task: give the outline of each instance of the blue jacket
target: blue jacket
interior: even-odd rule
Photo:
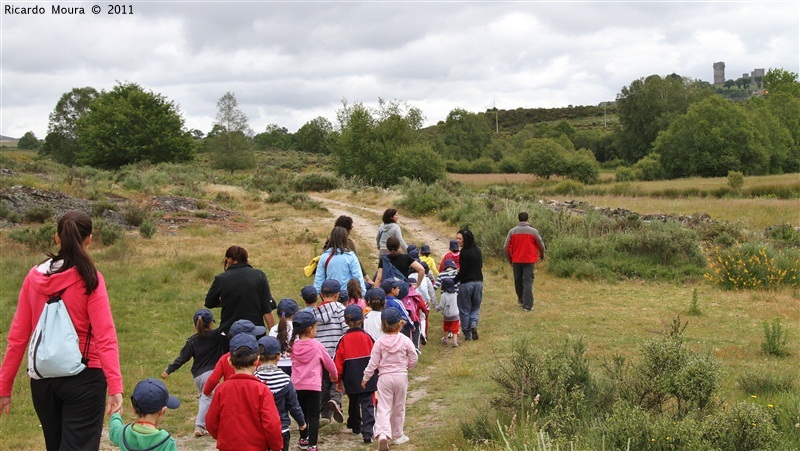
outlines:
[[[360,284],[362,292],[366,292],[366,288],[359,261],[355,253],[351,251],[344,252],[338,251],[328,260],[331,254],[331,247],[323,252],[318,263],[315,275],[314,285],[319,293],[325,280],[332,279],[336,280],[340,283],[342,290],[346,291],[347,283],[354,278],[358,280]]]

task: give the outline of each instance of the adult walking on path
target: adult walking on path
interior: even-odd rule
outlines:
[[[347,296],[346,288],[348,283],[351,279],[355,279],[359,282],[362,292],[366,292],[366,288],[361,266],[357,256],[348,246],[348,231],[345,227],[336,226],[332,230],[317,266],[314,281],[314,286],[320,293],[324,281],[331,279],[338,281],[341,287],[345,287],[345,291],[339,296],[346,300]]]
[[[526,312],[532,310],[534,303],[533,289],[534,273],[534,266],[537,261],[545,259],[545,245],[538,230],[529,224],[529,216],[527,212],[520,212],[518,216],[519,221],[515,227],[510,230],[505,241],[504,248],[507,260],[512,264],[515,283],[515,288],[518,302]]]
[[[264,272],[254,268],[249,264],[248,253],[244,248],[234,245],[227,249],[224,261],[224,272],[216,276],[207,294],[205,301],[205,308],[212,308],[221,307],[220,322],[219,327],[226,335],[234,322],[241,319],[247,319],[257,326],[263,326],[265,321],[269,330],[274,324],[274,319],[272,311],[275,306],[272,298],[268,281]]]
[[[384,211],[382,219],[383,224],[379,227],[376,241],[380,256],[388,254],[387,242],[390,237],[396,237],[399,239],[400,247],[404,253],[407,252],[407,244],[403,239],[401,229],[397,223],[399,219],[399,215],[396,209],[391,208]]]
[[[350,216],[342,215],[337,218],[334,226],[342,227],[347,230],[347,248],[356,254],[365,284],[372,286],[373,281],[366,271],[363,264],[358,257],[356,246],[354,242],[350,237],[353,227],[353,220]],[[347,283],[342,285],[346,287]]]
[[[8,343],[0,371],[0,414],[9,414],[13,383],[30,338],[49,299],[60,293],[78,337],[78,344],[87,368],[72,376],[31,379],[30,384],[34,407],[40,422],[47,450],[72,449],[99,449],[103,424],[103,414],[121,413],[123,385],[120,368],[117,338],[104,278],[96,268],[87,250],[92,240],[92,221],[86,213],[79,211],[69,211],[59,218],[55,240],[60,246],[59,252],[30,270],[24,281],[19,295],[17,308],[8,333]]]
[[[462,330],[466,341],[479,339],[478,330],[479,316],[482,299],[483,284],[482,265],[482,252],[475,242],[475,237],[469,229],[462,229],[457,232],[457,243],[461,249],[460,256],[460,268],[454,280],[459,286],[458,290],[457,301]]]

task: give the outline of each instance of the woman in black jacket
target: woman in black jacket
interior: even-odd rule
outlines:
[[[469,229],[462,229],[457,232],[457,241],[461,249],[460,256],[460,268],[454,280],[459,285],[457,299],[462,330],[466,341],[473,340],[478,340],[478,323],[483,290],[482,255],[480,248],[475,243],[475,237]]]

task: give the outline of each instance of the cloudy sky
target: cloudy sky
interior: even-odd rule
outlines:
[[[49,114],[62,94],[78,86],[109,90],[119,81],[135,82],[178,103],[187,127],[209,132],[216,114],[216,101],[228,91],[234,92],[255,133],[273,122],[293,132],[312,118],[322,115],[333,122],[343,99],[374,105],[378,98],[403,100],[424,111],[427,124],[435,124],[456,107],[478,112],[496,105],[500,109],[596,104],[613,99],[622,87],[645,75],[674,73],[712,82],[714,61],[725,61],[727,78],[737,78],[755,68],[778,67],[800,73],[800,2],[410,2],[128,1],[133,14],[107,15],[109,3],[4,1],[0,13],[0,134],[17,138],[31,129],[40,139],[46,135]],[[85,8],[85,15],[53,15],[53,5]],[[38,15],[14,14],[17,9],[39,5],[46,12]],[[92,5],[101,7],[101,14],[92,14]]]

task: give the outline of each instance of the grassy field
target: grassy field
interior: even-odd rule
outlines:
[[[633,281],[618,283],[592,282],[555,278],[548,273],[546,262],[537,267],[535,288],[536,306],[533,313],[521,313],[516,305],[511,270],[503,261],[491,260],[484,263],[485,288],[481,319],[481,339],[450,350],[439,345],[442,316],[434,313],[430,327],[431,342],[423,349],[419,367],[410,373],[413,401],[407,409],[406,432],[413,440],[401,449],[434,450],[471,449],[500,449],[495,445],[476,446],[465,441],[459,433],[459,424],[490,408],[495,390],[490,374],[510,355],[512,343],[523,338],[542,351],[560,346],[567,337],[584,337],[593,369],[617,354],[635,359],[642,342],[660,332],[678,315],[688,323],[686,334],[691,349],[712,354],[722,363],[721,398],[730,402],[753,399],[736,382],[749,372],[795,375],[800,364],[800,291],[789,288],[773,292],[723,292],[703,282],[693,285]],[[297,211],[283,204],[266,204],[259,193],[217,186],[210,190],[202,189],[210,199],[223,190],[230,199],[229,206],[237,212],[230,222],[198,221],[162,225],[153,239],[143,239],[134,230],[114,246],[94,246],[91,250],[99,270],[105,275],[117,327],[126,393],[130,393],[137,380],[158,375],[173,360],[192,331],[191,316],[200,306],[215,274],[222,272],[222,257],[228,245],[239,244],[249,250],[252,265],[267,272],[274,298],[292,297],[298,300],[300,288],[311,281],[302,275],[302,268],[319,249],[335,218],[321,209]],[[5,350],[5,341],[24,274],[45,257],[10,239],[8,229],[0,231],[0,351]],[[22,368],[15,383],[11,415],[0,415],[0,449],[43,449],[43,442],[31,401],[27,377]],[[166,415],[164,426],[182,441],[181,449],[213,449],[211,438],[190,439],[197,407],[196,393],[187,364],[166,381],[171,391],[183,401],[182,408]],[[763,323],[779,317],[787,332],[793,355],[782,359],[762,355]],[[342,190],[322,195],[382,211],[392,193],[379,190]],[[323,427],[320,441],[321,449],[372,449],[349,437],[340,424]],[[797,417],[800,395],[794,394],[795,403],[786,405],[785,398],[759,397],[755,402],[788,410]],[[765,212],[763,200],[739,209],[740,220],[756,222]],[[456,227],[425,217],[430,232],[449,237]],[[697,292],[701,316],[687,316],[694,288]],[[372,250],[372,236],[360,236],[355,239],[365,254]],[[377,226],[380,216],[360,209],[356,213]],[[125,420],[132,420],[132,410],[126,401]],[[433,249],[437,262],[446,249]],[[711,205],[729,200],[701,199]]]

